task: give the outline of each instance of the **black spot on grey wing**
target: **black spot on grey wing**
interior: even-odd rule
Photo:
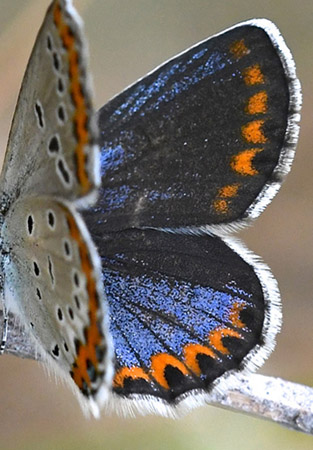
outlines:
[[[60,77],[58,80],[57,89],[60,94],[63,94],[65,89],[64,87],[64,83],[62,79]]]
[[[52,49],[52,41],[50,36],[48,34],[47,38],[47,42],[46,40],[47,44],[47,48],[50,52]]]
[[[27,221],[27,225],[29,234],[31,235],[33,231],[34,227],[34,221],[32,216],[30,215],[29,214]]]
[[[65,166],[64,161],[61,159],[59,159],[57,163],[58,168],[61,176],[66,184],[70,184],[70,175],[66,167]]]
[[[71,307],[69,307],[68,310],[69,315],[72,320],[74,319],[74,313]]]
[[[53,212],[51,211],[49,211],[48,216],[48,223],[51,228],[54,228],[55,224],[55,217]]]
[[[65,111],[63,106],[61,104],[58,108],[57,113],[59,119],[63,124],[65,121]]]
[[[63,319],[63,314],[61,309],[59,308],[58,307],[57,314],[58,318],[61,322]]]
[[[77,309],[80,309],[80,303],[79,299],[77,295],[74,295],[74,299]]]
[[[42,298],[41,292],[39,288],[36,288],[36,294],[39,300],[43,299]]]
[[[42,107],[39,102],[36,102],[35,105],[35,111],[39,127],[42,128],[44,128],[44,122],[43,111]]]
[[[53,356],[58,357],[59,355],[59,346],[56,344],[54,348],[53,347],[52,352]]]
[[[30,321],[30,325],[33,329],[34,325],[32,322],[31,323]]]
[[[69,350],[68,346],[66,342],[64,342],[64,345],[63,343],[65,351],[68,352]]]
[[[56,71],[59,71],[60,69],[60,62],[58,54],[55,51],[53,54],[53,65]]]
[[[66,256],[70,256],[71,252],[70,249],[70,245],[68,241],[64,241],[64,251]]]
[[[55,134],[50,140],[48,146],[48,150],[50,154],[55,154],[59,153],[60,149],[60,143],[58,138]]]
[[[74,344],[76,352],[77,355],[79,353],[80,345],[81,347],[81,343],[76,337],[74,340]]]
[[[38,277],[40,274],[40,270],[38,265],[34,260],[33,265],[33,267],[35,275]]]
[[[77,288],[79,288],[80,284],[79,276],[77,272],[74,272],[74,276],[73,277],[74,283]]]
[[[48,267],[49,273],[51,280],[52,284],[54,284],[55,280],[53,272],[53,267],[51,259],[49,255],[48,256]]]

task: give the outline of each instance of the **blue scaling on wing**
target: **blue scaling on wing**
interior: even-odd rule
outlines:
[[[104,268],[103,274],[113,324],[117,324],[127,337],[130,344],[136,351],[145,367],[149,366],[152,348],[154,353],[169,351],[181,357],[184,346],[191,343],[207,342],[209,334],[222,325],[233,327],[230,314],[234,305],[245,308],[253,306],[242,298],[214,290],[209,287],[195,286],[187,282],[175,280],[164,276],[158,280],[156,272],[150,277],[145,275],[133,277],[129,275],[122,276],[119,272]],[[119,363],[125,366],[129,366],[129,352],[124,352],[124,357],[120,354]],[[114,340],[118,341],[120,331],[115,328],[111,330]],[[105,268],[106,259],[102,260]],[[140,341],[142,345],[138,348]]]
[[[206,393],[230,371],[259,365],[272,348],[280,319],[276,286],[264,266],[237,245],[214,235],[229,225],[244,224],[259,214],[276,193],[292,159],[296,140],[300,93],[291,56],[275,26],[266,20],[257,20],[242,24],[197,45],[163,65],[114,98],[98,112],[98,122],[101,133],[101,186],[97,204],[82,213],[101,256],[104,286],[110,307],[110,322],[116,357],[113,390],[117,395],[137,400],[143,396],[157,396],[157,402],[144,402],[150,411],[152,405],[180,402],[191,391]],[[233,377],[225,377],[227,384]]]
[[[152,277],[144,275],[134,277],[126,274],[122,276],[118,272],[104,268],[108,262],[107,258],[102,258],[104,282],[107,287],[106,293],[111,302],[112,320],[120,323],[120,303],[125,304],[125,309],[130,308],[137,317],[141,317],[142,311],[150,318],[150,311],[155,311],[169,320],[163,324],[167,327],[177,324],[184,329],[175,331],[176,335],[181,335],[181,339],[194,335],[196,339],[206,339],[209,333],[222,323],[231,323],[229,315],[234,303],[247,307],[253,305],[244,299],[247,295],[240,297],[227,292],[217,291],[207,286],[194,285],[189,282],[176,280],[165,276],[158,278],[157,273]],[[176,347],[172,350],[177,353],[182,347],[182,342],[178,339],[180,348]],[[163,325],[162,321],[157,325],[156,334]],[[112,264],[117,265],[117,259]],[[110,279],[110,286],[106,283]],[[222,289],[227,289],[224,285]]]
[[[290,93],[293,81],[284,68],[276,46],[263,28],[249,24],[235,28],[201,43],[163,65],[113,99],[99,111],[98,120],[101,133],[101,165],[102,183],[96,209],[104,233],[135,227],[180,228],[232,223],[236,221],[243,221],[252,215],[252,209],[262,210],[256,207],[261,199],[263,208],[277,190],[289,158],[288,147],[294,146],[286,132],[290,103]],[[275,189],[269,189],[275,183]]]
[[[162,104],[173,100],[177,95],[186,91],[207,77],[213,75],[224,68],[228,64],[232,63],[231,59],[219,51],[215,51],[207,57],[208,48],[204,47],[199,51],[195,53],[191,52],[188,58],[175,60],[176,62],[160,70],[155,78],[147,78],[143,80],[136,85],[131,97],[117,109],[114,112],[110,119],[112,124],[117,120],[121,123],[126,122],[135,114],[145,115],[147,111],[160,108]],[[202,62],[197,64],[198,60]]]
[[[134,229],[108,234],[94,234],[93,237],[100,252],[103,270],[103,281],[109,305],[111,328],[116,357],[116,371],[114,379],[114,389],[119,395],[126,396],[136,393],[154,395],[172,402],[183,393],[195,389],[209,387],[214,380],[226,371],[241,367],[243,358],[262,341],[262,329],[266,306],[261,285],[252,267],[219,238],[210,236],[192,236],[166,233],[155,230],[138,230]]]

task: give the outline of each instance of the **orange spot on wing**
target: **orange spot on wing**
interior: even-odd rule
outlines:
[[[247,68],[243,71],[243,75],[245,84],[250,86],[264,83],[264,76],[262,72],[259,64],[257,64]]]
[[[245,325],[240,319],[240,314],[242,310],[243,310],[245,306],[243,303],[235,302],[230,311],[229,318],[230,321],[234,327],[239,328],[243,328],[246,326]]]
[[[261,144],[266,142],[267,140],[263,132],[262,127],[264,123],[264,120],[256,120],[250,122],[243,126],[242,127],[242,135],[245,140],[250,143],[257,144]]]
[[[258,171],[252,166],[252,162],[255,155],[264,150],[261,148],[252,148],[247,150],[243,151],[236,155],[232,157],[230,164],[231,168],[236,172],[244,176],[249,175],[253,176],[258,174]]]
[[[227,185],[219,189],[217,197],[213,202],[213,206],[217,213],[225,214],[228,212],[229,208],[229,199],[236,196],[238,192],[240,185],[237,183],[231,185]]]
[[[97,349],[102,349],[105,355],[106,349],[103,340],[102,332],[99,328],[99,302],[96,281],[94,274],[94,268],[90,256],[88,248],[83,238],[74,218],[68,209],[64,205],[58,204],[65,212],[70,235],[73,240],[77,242],[81,263],[81,269],[86,278],[86,288],[88,296],[88,303],[89,325],[85,330],[86,343],[80,342],[78,348],[77,355],[72,368],[73,378],[77,385],[82,388],[83,379],[90,388],[91,382],[87,370],[87,360],[91,361],[97,371],[100,363],[104,362],[98,360],[97,353]]]
[[[181,371],[184,375],[188,375],[188,371],[186,367],[183,363],[173,356],[165,353],[155,355],[151,357],[151,374],[160,385],[165,389],[169,389],[168,383],[165,377],[165,369],[167,365],[172,366],[176,368]]]
[[[227,197],[232,197],[236,196],[239,188],[239,184],[237,183],[231,185],[227,185],[223,187],[219,190],[219,194],[217,194],[221,197],[224,197],[229,198]]]
[[[210,333],[209,338],[210,345],[211,345],[218,351],[223,354],[227,355],[229,354],[229,350],[223,345],[222,339],[226,337],[234,337],[240,339],[241,337],[240,333],[229,328],[219,328],[215,330],[214,330]]]
[[[129,368],[127,367],[123,367],[122,369],[118,371],[114,378],[113,382],[115,387],[118,387],[123,388],[125,379],[130,378],[133,380],[144,379],[142,380],[150,381],[150,379],[146,372],[141,368],[137,367],[133,367]]]
[[[250,53],[250,50],[247,48],[243,39],[241,39],[241,40],[233,42],[230,47],[230,51],[235,57],[239,59],[246,55]]]
[[[215,201],[214,199],[213,206],[214,208],[218,213],[225,214],[228,212],[228,203],[226,200],[222,199],[216,199]]]
[[[246,108],[246,113],[253,115],[254,114],[263,114],[267,112],[267,101],[268,99],[266,91],[262,91],[255,94],[249,98]]]
[[[63,17],[61,7],[57,1],[54,8],[54,22],[59,32],[63,44],[68,54],[69,69],[70,87],[73,102],[76,108],[73,119],[77,140],[77,145],[75,151],[77,170],[77,177],[83,194],[87,193],[90,189],[91,185],[86,168],[87,158],[85,154],[85,147],[88,143],[90,137],[87,129],[88,121],[87,107],[80,80],[81,76],[79,64],[79,56],[75,46],[75,39],[70,28],[66,23]]]
[[[185,361],[186,364],[189,368],[191,370],[197,375],[200,376],[201,374],[201,370],[198,362],[197,357],[199,354],[203,354],[208,356],[214,359],[216,358],[216,356],[212,349],[209,348],[199,344],[189,344],[184,347]]]

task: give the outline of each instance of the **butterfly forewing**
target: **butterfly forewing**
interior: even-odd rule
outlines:
[[[101,131],[101,163],[102,185],[96,213],[103,216],[103,227],[110,231],[133,226],[138,227],[149,226],[167,228],[198,228],[207,226],[235,224],[258,214],[270,200],[280,185],[282,176],[289,168],[297,132],[296,121],[300,103],[299,87],[290,53],[275,26],[265,19],[242,24],[199,44],[163,65],[116,97],[99,111],[99,124]]]
[[[91,91],[86,59],[86,50],[82,35],[80,21],[68,0],[55,0],[50,6],[38,36],[25,74],[16,109],[10,135],[2,177],[2,189],[8,198],[8,202],[13,200],[19,195],[38,194],[53,195],[70,200],[75,200],[95,193],[95,187],[99,181],[97,159],[97,128],[92,116]]]

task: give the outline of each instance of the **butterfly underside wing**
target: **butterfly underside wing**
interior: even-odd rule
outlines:
[[[19,316],[22,323],[34,338],[47,367],[64,378],[78,395],[84,411],[97,415],[105,400],[112,376],[112,349],[107,327],[107,314],[101,279],[101,264],[88,231],[74,205],[85,206],[95,199],[96,189],[99,183],[98,146],[98,129],[93,116],[90,82],[87,70],[86,50],[79,18],[69,0],[55,0],[50,5],[34,46],[23,81],[12,125],[1,181],[3,221],[1,239],[3,257],[2,264],[6,305]]]
[[[98,130],[94,120],[91,99],[90,82],[86,62],[86,48],[81,32],[81,23],[70,1],[62,0],[52,2],[38,35],[27,67],[15,112],[10,134],[1,181],[2,188],[13,200],[21,194],[51,195],[74,201],[83,198],[80,203],[86,203],[86,199],[95,197],[95,187],[99,184],[97,135]],[[23,146],[23,152],[19,149]]]

